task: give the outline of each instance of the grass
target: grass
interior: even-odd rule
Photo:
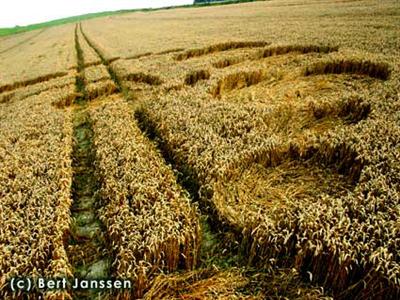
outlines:
[[[233,4],[248,2],[261,1],[259,0],[229,0],[227,1],[202,3],[196,4],[155,8],[133,9],[99,12],[86,14],[64,18],[54,20],[46,22],[33,24],[25,26],[19,26],[4,28],[0,28],[0,36],[6,36],[45,28],[55,26],[71,23],[82,22],[80,21],[96,18],[115,15],[127,13],[140,12],[147,12],[170,9],[175,8],[194,8],[198,7],[211,6]]]
[[[94,18],[112,15],[122,13],[125,11],[117,11],[109,12],[103,12],[86,14],[78,16],[74,16],[50,21],[41,23],[33,24],[25,26],[17,26],[10,28],[0,28],[0,36],[5,36],[25,32],[44,28],[71,23],[77,22]],[[125,12],[130,12],[129,10]]]

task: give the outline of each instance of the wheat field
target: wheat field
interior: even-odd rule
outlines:
[[[400,6],[397,1],[359,0],[273,0],[209,7],[171,9],[115,15],[23,33],[0,39],[0,299],[395,299],[400,299]],[[11,279],[16,277],[44,278],[120,278],[132,280],[133,288],[120,291],[112,290],[37,289],[13,292]]]

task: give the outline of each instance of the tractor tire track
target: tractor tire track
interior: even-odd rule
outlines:
[[[218,266],[222,268],[240,266],[239,259],[241,250],[235,242],[230,239],[233,236],[240,239],[240,233],[234,232],[232,228],[228,228],[223,223],[219,221],[213,209],[208,206],[200,205],[201,216],[200,219],[202,230],[201,263],[201,267],[206,267]],[[87,35],[80,26],[81,33],[88,43],[99,56],[119,90],[124,96],[129,105],[133,108],[134,116],[138,123],[143,135],[160,150],[165,164],[172,166],[174,170],[177,170],[181,173],[176,173],[177,182],[183,189],[187,191],[190,197],[193,202],[199,202],[199,186],[193,178],[187,176],[187,175],[172,158],[170,154],[165,149],[162,142],[152,129],[145,126],[141,115],[136,112],[135,103],[131,100],[135,98],[123,83],[121,78],[112,67],[104,54]]]
[[[99,198],[97,192],[99,188],[99,183],[96,177],[94,164],[95,158],[95,152],[93,146],[93,131],[90,117],[87,111],[87,102],[85,89],[84,72],[84,59],[82,51],[79,44],[78,27],[75,28],[75,41],[78,63],[78,74],[76,80],[76,89],[80,96],[75,102],[78,106],[74,109],[73,120],[74,139],[73,154],[73,175],[72,192],[73,204],[71,210],[73,222],[71,226],[71,233],[67,247],[66,245],[69,260],[73,267],[75,278],[84,279],[93,279],[108,278],[109,276],[111,261],[107,245],[107,239],[106,232],[103,225],[97,215]],[[102,292],[94,290],[74,290],[72,293],[74,299],[99,299]]]

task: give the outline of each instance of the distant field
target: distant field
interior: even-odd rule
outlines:
[[[0,36],[6,36],[24,32],[36,30],[54,26],[60,25],[77,22],[88,19],[99,17],[106,16],[123,13],[121,10],[117,12],[104,12],[89,14],[67,18],[55,20],[47,22],[29,25],[27,26],[18,26],[10,28],[0,28]]]
[[[55,26],[71,23],[79,22],[85,20],[102,17],[115,15],[136,12],[148,12],[160,10],[172,9],[174,7],[163,7],[165,8],[153,9],[138,9],[126,10],[112,11],[93,13],[65,18],[42,23],[35,24],[24,26],[18,26],[10,28],[0,28],[0,36],[6,36],[24,32],[36,30],[45,28]],[[199,3],[195,3],[191,5],[180,6],[180,8],[191,8],[207,6],[223,5],[240,3],[249,2],[260,1],[264,0],[220,0],[222,1],[210,2],[206,1]]]
[[[0,48],[0,293],[3,298],[11,297],[10,279],[16,276],[59,278],[120,278],[132,280],[132,289],[122,291],[36,290],[29,296],[53,299],[340,299],[400,299],[400,117],[400,31],[400,6],[396,1],[273,0],[269,1],[191,9],[182,8],[111,15],[23,33],[3,39]]]

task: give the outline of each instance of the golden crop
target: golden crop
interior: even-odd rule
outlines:
[[[166,94],[153,92],[150,97],[144,98],[137,114],[143,125],[161,139],[163,149],[174,161],[178,168],[200,186],[199,192],[205,202],[212,206],[222,222],[242,233],[242,243],[250,262],[260,266],[285,265],[293,261],[298,270],[311,271],[315,280],[336,291],[345,290],[356,273],[366,285],[358,283],[352,292],[362,298],[369,292],[379,293],[388,288],[394,296],[397,292],[399,276],[396,249],[399,237],[394,220],[396,215],[396,185],[384,185],[387,205],[379,205],[372,214],[359,215],[358,205],[364,206],[371,201],[368,196],[374,189],[374,178],[390,176],[377,171],[365,178],[367,171],[381,160],[372,158],[375,151],[361,150],[367,140],[376,147],[382,147],[393,156],[391,165],[395,164],[397,138],[400,132],[387,113],[379,112],[375,104],[385,102],[387,83],[374,77],[388,79],[392,68],[370,55],[365,55],[362,63],[358,63],[359,52],[349,56],[347,50],[321,58],[319,54],[305,54],[295,48],[295,55],[259,58],[254,68],[251,62],[238,63],[225,68],[210,68],[209,61],[205,59],[202,68],[209,70],[209,76],[201,78],[196,85],[181,77],[181,89]],[[333,69],[329,67],[313,72],[310,66],[320,66],[319,61],[324,61],[329,66],[336,63],[338,57],[347,57]],[[380,127],[390,131],[382,141],[374,131]],[[169,63],[164,72],[161,67],[156,75],[162,78],[169,70]],[[309,79],[314,72],[320,74]],[[388,218],[378,218],[382,213]],[[368,118],[373,111],[374,118]],[[384,201],[379,196],[376,201]]]
[[[202,269],[175,275],[161,275],[156,278],[154,283],[144,298],[145,300],[158,299],[188,299],[192,300],[197,299],[221,299],[233,299],[251,300],[272,299],[278,296],[290,299],[305,299],[332,300],[333,298],[324,295],[323,290],[316,288],[306,286],[300,279],[299,275],[295,269],[290,270],[284,269],[271,275],[263,276],[261,279],[254,275],[250,276],[246,274],[240,269],[233,268],[229,270],[220,271],[209,269]],[[251,295],[240,291],[251,283],[262,281],[264,285],[268,287],[265,292],[257,291]]]
[[[73,276],[82,257],[110,253],[109,275],[133,279],[135,290],[112,296],[117,298],[172,299],[254,299],[280,297],[304,299],[325,299],[326,294],[341,299],[398,299],[400,295],[400,168],[399,65],[398,4],[390,0],[334,1],[273,0],[269,1],[207,8],[164,10],[147,13],[124,14],[86,21],[79,25],[66,25],[0,40],[0,295],[8,298],[7,280],[12,276]],[[82,189],[91,189],[91,196],[97,199],[95,217],[103,222],[106,244],[97,249],[71,243],[73,232],[71,202],[80,200],[71,188],[81,165],[82,156],[97,182],[99,190],[82,180]],[[181,185],[185,185],[215,226],[212,230],[225,232],[240,251],[241,269],[208,265],[199,258],[202,241],[199,214]],[[87,128],[79,133],[72,121],[79,113],[84,116]],[[82,138],[86,156],[73,152],[73,141]],[[48,299],[69,298],[69,292],[45,294]],[[305,281],[324,288],[311,287]]]
[[[116,258],[113,264],[116,271],[115,275],[124,278],[132,278],[135,283],[135,295],[140,297],[148,286],[151,278],[161,270],[170,271],[176,270],[179,264],[184,264],[186,269],[191,269],[196,265],[198,248],[200,244],[199,227],[195,210],[191,207],[188,199],[181,188],[176,183],[172,171],[165,165],[156,149],[144,137],[137,126],[128,106],[122,98],[112,95],[110,104],[105,104],[91,110],[90,114],[93,121],[94,140],[97,162],[96,167],[102,186],[100,193],[104,205],[99,216],[106,226],[112,243],[112,249]]]
[[[88,99],[94,99],[101,96],[114,94],[116,92],[117,88],[115,84],[112,80],[108,79],[109,80],[105,80],[94,83],[91,83],[86,86],[87,95]]]
[[[73,24],[69,24],[60,28],[50,28],[45,31],[28,42],[16,47],[9,51],[0,54],[0,91],[3,91],[3,87],[17,83],[21,83],[20,86],[24,86],[24,83],[40,78],[50,77],[55,74],[67,73],[71,69],[76,67],[76,58],[74,44]]]
[[[39,35],[43,33],[47,28],[43,28],[45,29],[35,31],[31,31],[22,33],[15,36],[4,36],[0,38],[1,43],[0,48],[0,54],[2,54],[15,48],[27,43],[38,36]]]
[[[104,65],[100,65],[98,66],[86,67],[85,70],[85,79],[87,83],[91,83],[105,80],[110,79],[110,76],[108,72],[106,67]],[[84,50],[84,58],[86,62],[86,53]]]
[[[0,221],[1,225],[0,234],[0,262],[1,278],[0,294],[4,297],[11,294],[7,286],[9,278],[15,276],[42,276],[54,277],[71,275],[71,270],[64,249],[64,238],[68,234],[70,223],[70,207],[71,203],[70,192],[72,177],[71,159],[72,139],[71,113],[67,111],[61,111],[51,105],[51,99],[56,99],[42,94],[37,96],[32,96],[20,101],[11,102],[7,106],[3,105],[0,112],[1,125],[0,154],[0,166],[1,170],[0,183]]]

